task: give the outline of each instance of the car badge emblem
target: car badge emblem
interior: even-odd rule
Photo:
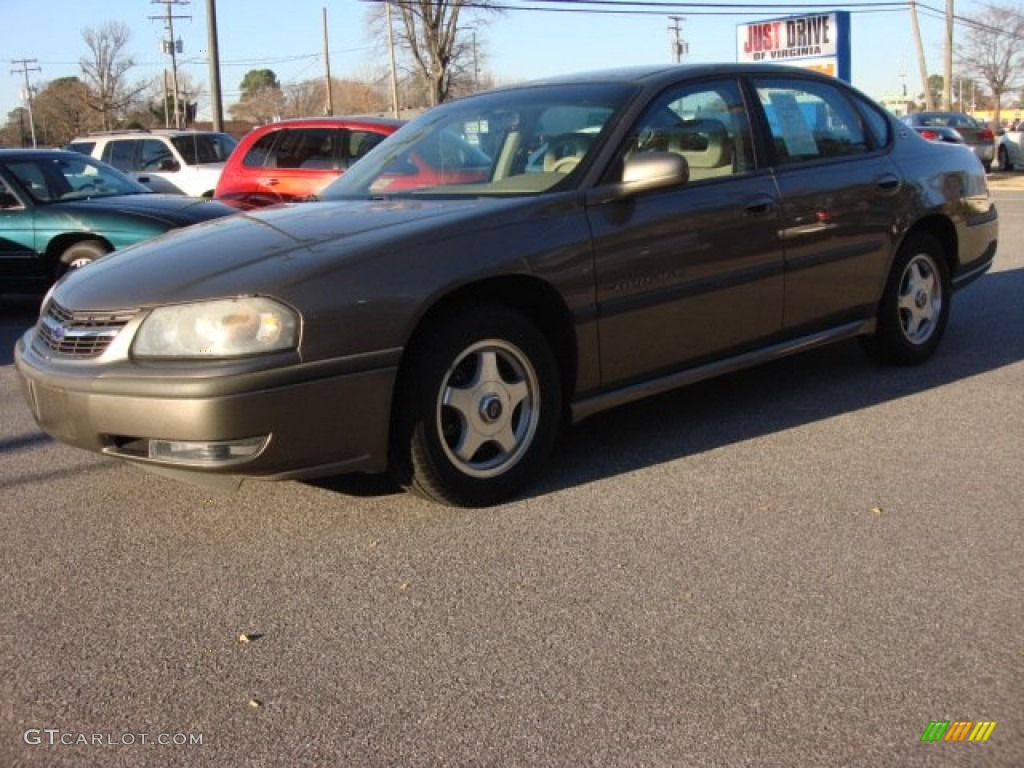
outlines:
[[[64,326],[59,324],[54,326],[52,330],[52,335],[55,340],[59,342],[64,340],[66,334],[66,330]]]

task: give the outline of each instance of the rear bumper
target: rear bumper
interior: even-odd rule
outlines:
[[[993,161],[995,154],[994,144],[992,143],[981,145],[972,145],[971,148],[978,158],[984,163],[990,163]]]

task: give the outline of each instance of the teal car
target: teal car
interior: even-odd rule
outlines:
[[[236,213],[233,207],[211,200],[156,193],[112,167],[79,153],[60,150],[0,149],[0,292],[31,292],[43,290],[67,270],[82,267],[107,253],[158,236],[170,230]]]

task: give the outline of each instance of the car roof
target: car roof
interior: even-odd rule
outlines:
[[[163,129],[155,128],[153,129],[129,129],[109,131],[100,131],[76,136],[71,142],[78,141],[96,140],[106,138],[144,138],[148,136],[176,137],[183,136],[216,135],[231,135],[224,132],[208,130],[195,130]]]
[[[21,157],[35,157],[64,156],[89,157],[80,153],[57,148],[0,148],[0,158]]]
[[[576,84],[600,82],[618,83],[633,83],[647,85],[658,85],[664,82],[673,82],[683,77],[721,76],[758,74],[773,75],[802,75],[807,77],[831,81],[836,79],[805,68],[775,63],[721,62],[716,63],[651,65],[589,71],[549,77],[508,86],[509,89],[550,84]]]
[[[289,118],[254,127],[252,130],[272,129],[278,127],[304,127],[335,126],[341,127],[350,126],[378,126],[399,128],[407,121],[393,118],[374,116],[318,116],[313,117]]]
[[[646,65],[588,71],[554,76],[502,86],[465,97],[485,96],[489,93],[500,93],[555,85],[576,86],[602,84],[612,85],[617,84],[646,89],[660,89],[686,79],[694,80],[713,77],[734,77],[758,75],[768,77],[776,76],[797,77],[836,84],[840,83],[854,93],[865,95],[850,83],[810,69],[793,65],[761,62],[720,62],[716,63]]]

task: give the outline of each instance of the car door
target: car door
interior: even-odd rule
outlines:
[[[0,277],[5,285],[17,287],[17,283],[8,282],[41,274],[42,266],[35,249],[34,209],[24,201],[18,192],[0,174]]]
[[[188,172],[188,168],[183,168],[182,163],[176,158],[169,145],[165,140],[158,138],[135,139],[137,147],[136,165],[132,170],[131,176],[154,191],[169,194],[188,194],[181,177]]]
[[[319,191],[342,172],[340,145],[343,131],[334,127],[287,128],[275,144],[266,172],[261,179],[261,192],[268,192],[283,200],[294,200],[304,198]]]
[[[682,155],[689,165],[689,182],[594,206],[589,211],[595,250],[596,294],[603,387],[617,386],[740,351],[781,331],[784,284],[782,245],[778,235],[779,197],[770,173],[755,167],[750,124],[737,81],[717,80],[671,89],[658,98],[637,124],[623,148],[623,156],[646,151],[667,151]]]
[[[869,127],[861,110],[873,109],[864,103],[858,108],[855,96],[840,86],[793,76],[751,78],[754,92],[772,139],[771,158],[782,199],[781,230],[786,256],[785,332],[792,336],[828,329],[873,315],[878,301],[894,245],[894,232],[904,188],[898,171],[884,150],[888,136],[878,136]]]

